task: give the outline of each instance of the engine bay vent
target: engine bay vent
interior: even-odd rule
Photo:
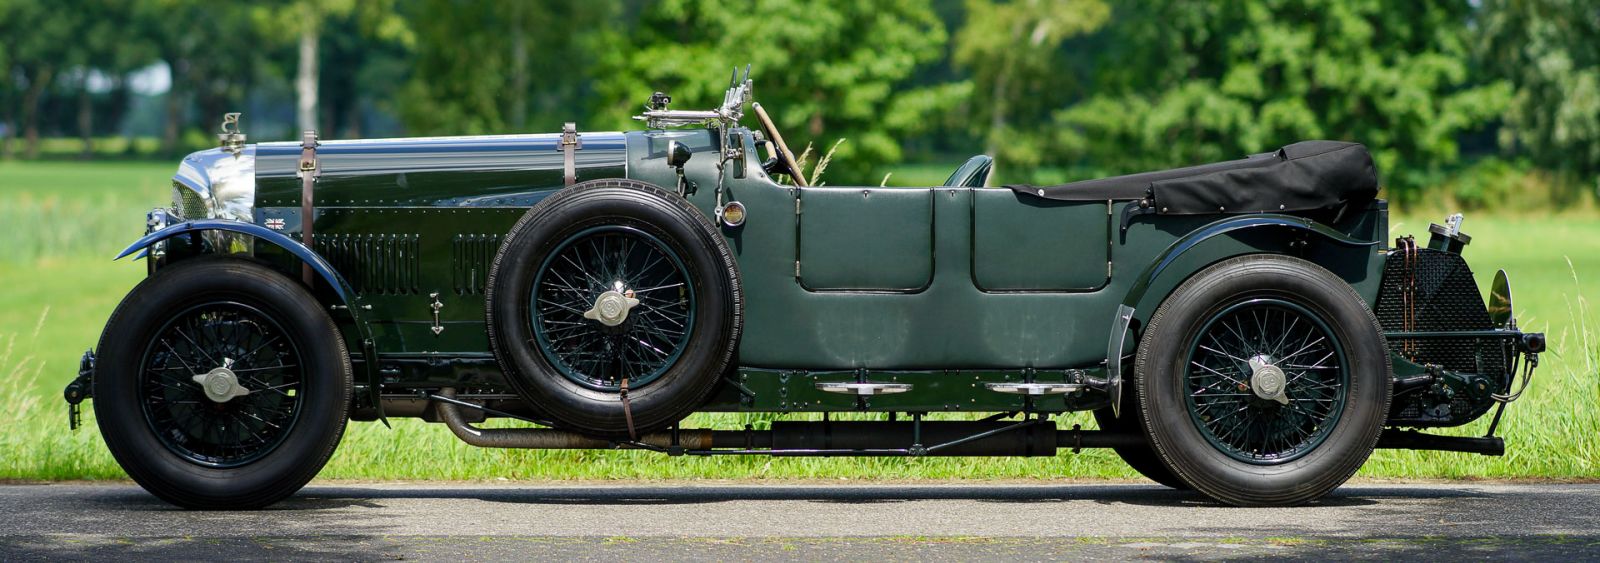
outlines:
[[[420,236],[415,234],[316,234],[314,238],[315,250],[333,265],[335,269],[343,274],[355,290],[363,294],[388,295],[412,295],[420,293],[418,280],[420,264]]]
[[[454,236],[452,244],[452,275],[454,292],[458,295],[482,295],[485,291],[487,278],[495,256],[504,237],[496,234],[463,234]]]

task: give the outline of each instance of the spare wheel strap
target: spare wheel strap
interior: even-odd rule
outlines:
[[[631,413],[631,408],[629,396],[628,378],[624,377],[621,381],[620,388],[620,397],[630,440],[634,442],[638,440]]]

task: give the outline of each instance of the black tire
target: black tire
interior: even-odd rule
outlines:
[[[1279,506],[1300,504],[1319,498],[1345,482],[1369,457],[1382,430],[1392,392],[1392,377],[1383,334],[1373,314],[1350,286],[1332,273],[1307,261],[1279,255],[1254,255],[1226,260],[1201,271],[1183,284],[1157,309],[1141,339],[1135,367],[1139,412],[1154,451],[1181,480],[1220,502],[1243,506]]]
[[[495,259],[487,285],[487,323],[493,351],[516,391],[537,409],[559,425],[590,434],[620,436],[631,431],[642,432],[674,424],[706,401],[730,362],[742,327],[742,299],[736,263],[722,235],[706,216],[677,194],[646,183],[622,179],[588,181],[560,191],[537,204],[512,228]],[[678,308],[641,301],[646,306],[629,311],[622,325],[601,327],[599,319],[573,317],[574,310],[614,288],[623,275],[638,275],[639,268],[628,269],[635,247],[670,258],[666,274],[680,276]],[[622,237],[640,244],[612,256],[624,261],[613,278],[597,283],[580,264],[566,261],[584,275],[573,289],[557,294],[581,304],[551,310],[548,300],[533,308],[535,286],[545,296],[546,270],[558,272],[558,258],[593,237]],[[630,360],[623,347],[664,311],[680,315],[682,331],[669,342],[654,339],[639,344],[654,351],[635,350],[635,358],[661,352],[655,363],[632,373],[618,367]],[[569,364],[564,360],[576,345],[556,345],[547,335],[554,315],[566,315],[569,335],[613,354],[613,340],[622,359],[593,360],[596,364]],[[620,386],[623,379],[630,381],[627,410],[621,399]]]
[[[1147,478],[1161,485],[1178,490],[1188,490],[1192,488],[1164,465],[1154,450],[1148,445],[1127,447],[1114,447],[1113,451],[1126,463],[1137,472]],[[1145,431],[1134,401],[1135,397],[1130,393],[1124,393],[1121,417],[1114,416],[1109,408],[1096,410],[1093,413],[1099,428],[1104,431],[1145,435]]]
[[[252,509],[266,506],[295,494],[321,470],[343,437],[352,392],[351,369],[342,335],[317,301],[298,283],[264,266],[239,259],[202,258],[169,266],[138,284],[113,312],[99,340],[97,370],[93,379],[93,403],[99,429],[115,459],[134,481],[162,500],[190,509]],[[220,402],[208,399],[201,383],[190,378],[215,370],[217,362],[239,370],[227,372],[252,393]]]

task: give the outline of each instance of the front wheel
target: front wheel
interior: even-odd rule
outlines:
[[[258,264],[234,259],[199,259],[167,268],[136,286],[113,313],[100,339],[93,397],[97,423],[110,451],[129,476],[154,495],[182,507],[204,509],[242,509],[263,507],[287,497],[305,485],[326,463],[343,435],[352,391],[350,367],[344,342],[331,319],[307,291],[287,277]]]
[[[1392,392],[1392,376],[1382,332],[1370,310],[1348,284],[1321,267],[1299,259],[1272,254],[1229,259],[1206,269],[1179,287],[1154,313],[1140,342],[1136,362],[1139,411],[1153,449],[1183,482],[1221,502],[1249,506],[1295,505],[1321,497],[1347,480],[1369,457],[1381,432]]]

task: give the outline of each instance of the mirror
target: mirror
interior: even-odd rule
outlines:
[[[667,161],[670,166],[680,169],[687,163],[692,156],[692,152],[689,148],[675,140],[668,142],[667,151]]]

